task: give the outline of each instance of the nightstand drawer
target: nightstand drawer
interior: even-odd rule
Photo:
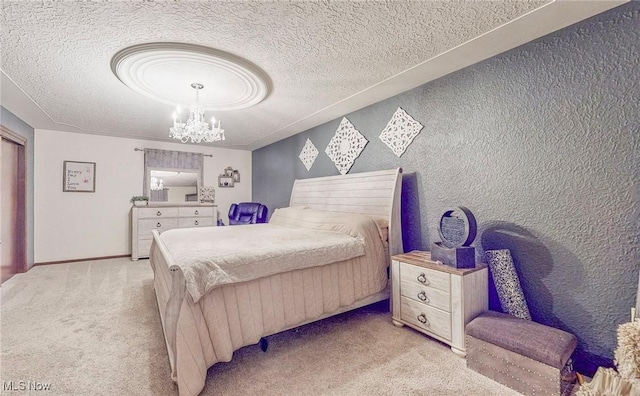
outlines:
[[[449,313],[440,310],[417,302],[405,297],[401,297],[401,320],[447,340],[451,340],[451,317]]]
[[[178,217],[178,208],[171,207],[165,208],[160,207],[156,208],[142,208],[138,209],[138,218],[157,218]]]
[[[429,305],[442,310],[446,312],[450,312],[450,294],[431,287],[422,285],[412,281],[403,281],[401,283],[401,295],[422,304]]]
[[[404,263],[401,263],[400,268],[400,278],[401,282],[412,282],[419,285],[427,286],[449,293],[450,291],[450,275],[446,273]]]

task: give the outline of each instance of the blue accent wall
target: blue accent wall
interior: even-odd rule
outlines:
[[[33,267],[34,261],[34,129],[12,113],[0,105],[0,123],[14,132],[27,139],[26,148],[26,157],[27,163],[26,167],[27,179],[27,190],[26,203],[27,207],[26,214],[27,227],[26,231],[27,243],[27,268]]]
[[[428,249],[431,241],[438,241],[437,221],[446,207],[467,206],[476,216],[480,233],[474,244],[479,255],[486,249],[510,248],[534,320],[572,332],[579,338],[576,366],[583,373],[592,374],[598,365],[611,366],[618,324],[629,321],[631,307],[635,305],[640,256],[640,3],[629,3],[389,99],[344,116],[370,141],[349,173],[400,167],[404,168],[402,221],[405,250]],[[342,119],[337,119],[253,152],[253,199],[274,208],[287,206],[294,179],[339,174],[324,151]],[[399,106],[425,126],[400,159],[377,138]],[[308,173],[298,156],[308,137],[321,153]],[[490,309],[501,309],[492,289]]]

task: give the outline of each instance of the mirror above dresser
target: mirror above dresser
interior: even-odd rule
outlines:
[[[160,205],[196,205],[200,203],[199,194],[203,178],[203,154],[199,153],[145,148],[140,150],[145,152],[143,185],[144,193],[149,199],[149,204]]]
[[[148,169],[147,181],[149,181],[145,187],[150,203],[171,203],[175,204],[194,203],[200,202],[198,198],[201,176],[199,171],[179,169],[161,168],[152,167]]]

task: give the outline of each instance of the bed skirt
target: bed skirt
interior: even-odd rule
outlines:
[[[178,384],[179,396],[190,396],[199,394],[204,387],[208,368],[218,362],[227,362],[231,360],[234,351],[245,346],[255,344],[263,337],[389,298],[386,268],[371,269],[371,265],[358,258],[318,267],[296,270],[242,283],[227,285],[214,289],[194,304],[189,295],[185,293],[184,278],[179,267],[165,260],[168,255],[162,254],[163,246],[154,240],[151,250],[151,264],[154,271],[154,285],[171,367],[172,379]]]

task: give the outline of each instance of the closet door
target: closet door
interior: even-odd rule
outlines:
[[[18,144],[14,141],[3,137],[1,141],[0,156],[0,176],[1,180],[0,197],[0,282],[4,282],[18,272],[23,271],[26,264],[26,251],[25,196],[26,192],[25,181],[24,145]]]

